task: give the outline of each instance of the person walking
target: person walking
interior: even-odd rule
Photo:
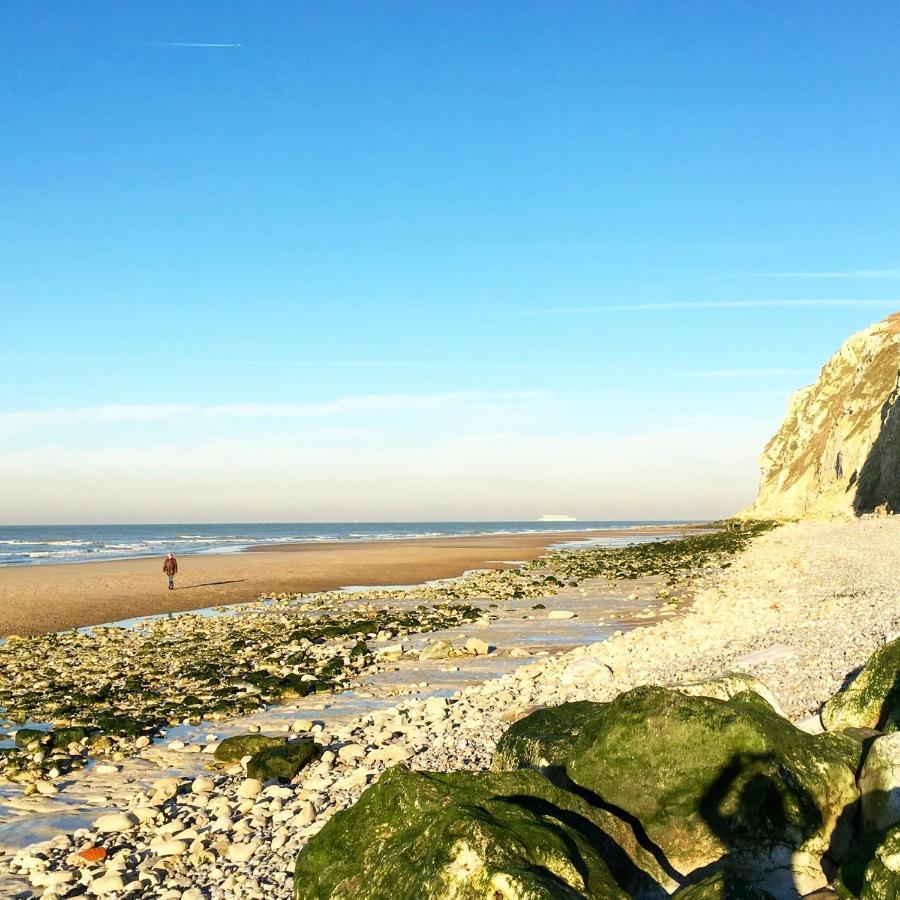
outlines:
[[[178,569],[177,561],[173,553],[169,552],[163,564],[163,571],[168,577],[168,590],[174,590],[174,577],[177,573]]]

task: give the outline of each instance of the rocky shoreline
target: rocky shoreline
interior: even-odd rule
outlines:
[[[738,670],[764,681],[787,715],[811,731],[821,730],[815,713],[869,655],[900,630],[900,613],[894,600],[900,592],[900,567],[896,566],[898,528],[889,520],[840,524],[805,523],[786,526],[759,538],[730,565],[708,566],[698,583],[685,567],[671,566],[671,586],[661,588],[693,599],[686,615],[518,668],[514,672],[446,698],[412,699],[328,730],[319,722],[297,722],[296,734],[313,738],[324,750],[290,784],[266,783],[243,775],[246,758],[229,770],[195,779],[162,779],[149,791],[135,793],[116,818],[16,854],[11,869],[27,877],[37,894],[53,898],[107,895],[174,899],[290,897],[296,852],[338,811],[349,807],[382,772],[401,761],[416,770],[449,771],[489,768],[502,732],[532,708],[580,700],[606,701],[641,684],[682,684]],[[637,565],[630,574],[644,574],[650,567]]]

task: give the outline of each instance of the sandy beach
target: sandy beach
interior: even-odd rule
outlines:
[[[679,533],[677,526],[650,526],[641,528],[577,532],[554,532],[374,541],[299,543],[255,548],[247,552],[180,556],[176,590],[168,592],[160,558],[0,568],[0,635],[17,634],[25,636],[148,615],[183,611],[253,600],[265,592],[311,592],[358,585],[372,586],[410,584],[453,577],[475,568],[503,568],[541,556],[547,548],[564,541]]]

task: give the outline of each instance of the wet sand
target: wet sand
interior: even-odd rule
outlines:
[[[540,556],[553,544],[594,537],[625,538],[638,534],[671,534],[691,529],[674,526],[650,526],[641,528],[577,532],[562,532],[370,541],[354,543],[302,543],[255,548],[248,552],[180,556],[175,591],[167,591],[161,558],[0,568],[0,635],[30,635],[135,617],[250,601],[267,592],[310,592],[354,585],[368,586],[410,584],[457,576],[470,569],[507,567],[513,561],[523,562]]]

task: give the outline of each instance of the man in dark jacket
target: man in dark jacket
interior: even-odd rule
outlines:
[[[168,590],[174,590],[174,577],[178,570],[177,561],[173,553],[170,552],[164,562],[163,567],[163,571],[168,577]]]

